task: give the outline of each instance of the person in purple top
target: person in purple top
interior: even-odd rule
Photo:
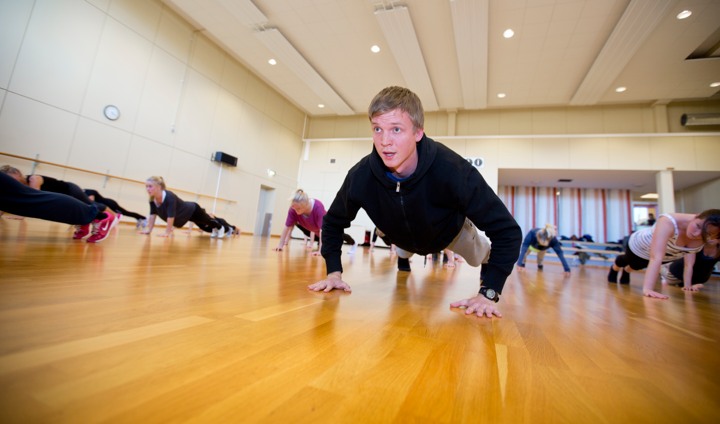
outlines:
[[[321,246],[321,229],[326,210],[321,201],[317,199],[310,198],[304,190],[298,189],[293,196],[286,220],[284,228],[277,247],[273,250],[280,251],[288,244],[293,227],[297,226],[309,240],[309,250],[313,249],[314,240],[319,242],[318,250],[312,252],[313,257],[319,255]],[[348,244],[354,245],[355,243],[351,236],[344,234],[342,239]]]

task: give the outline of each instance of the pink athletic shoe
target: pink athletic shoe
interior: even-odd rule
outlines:
[[[76,226],[76,229],[73,235],[73,239],[81,239],[88,235],[90,232],[90,224],[86,224],[84,225],[80,225]]]
[[[97,220],[93,221],[94,226],[93,233],[87,240],[88,243],[97,243],[102,241],[108,237],[113,227],[117,224],[118,220],[117,215],[115,216],[108,215],[108,217],[102,220]]]

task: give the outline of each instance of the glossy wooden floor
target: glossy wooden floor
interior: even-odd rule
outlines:
[[[310,293],[305,287],[325,274],[322,258],[308,256],[296,239],[285,253],[270,250],[278,241],[247,235],[219,241],[196,233],[167,239],[137,235],[133,226],[120,226],[111,237],[97,246],[71,240],[69,226],[32,220],[0,219],[0,423],[164,423],[171,422],[240,423],[714,423],[720,421],[720,294],[716,280],[699,295],[668,288],[669,302],[641,297],[638,273],[630,287],[607,286],[605,267],[573,268],[572,278],[564,279],[560,265],[548,264],[540,274],[531,262],[525,274],[512,273],[501,299],[503,319],[481,319],[450,308],[449,303],[476,293],[479,270],[462,263],[451,271],[414,258],[412,274],[398,275],[388,249],[359,249],[351,256],[344,247],[345,276],[354,293]]]

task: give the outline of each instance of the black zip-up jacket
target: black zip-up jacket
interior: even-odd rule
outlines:
[[[375,149],[351,168],[323,220],[322,243],[322,255],[326,261],[327,274],[342,270],[341,257],[342,236],[344,229],[349,227],[360,208],[364,209],[375,225],[387,236],[385,240],[405,250],[422,255],[439,252],[447,247],[460,231],[466,217],[488,236],[492,244],[489,262],[481,267],[481,279],[484,285],[500,293],[518,257],[522,236],[520,227],[502,202],[476,169],[466,160],[445,146],[424,135],[416,145],[418,152],[418,165],[414,173],[401,183],[388,178],[388,170]]]

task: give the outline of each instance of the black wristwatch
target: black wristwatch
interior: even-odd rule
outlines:
[[[490,288],[481,286],[479,293],[488,299],[492,301],[497,303],[499,300],[499,296],[495,290]]]

